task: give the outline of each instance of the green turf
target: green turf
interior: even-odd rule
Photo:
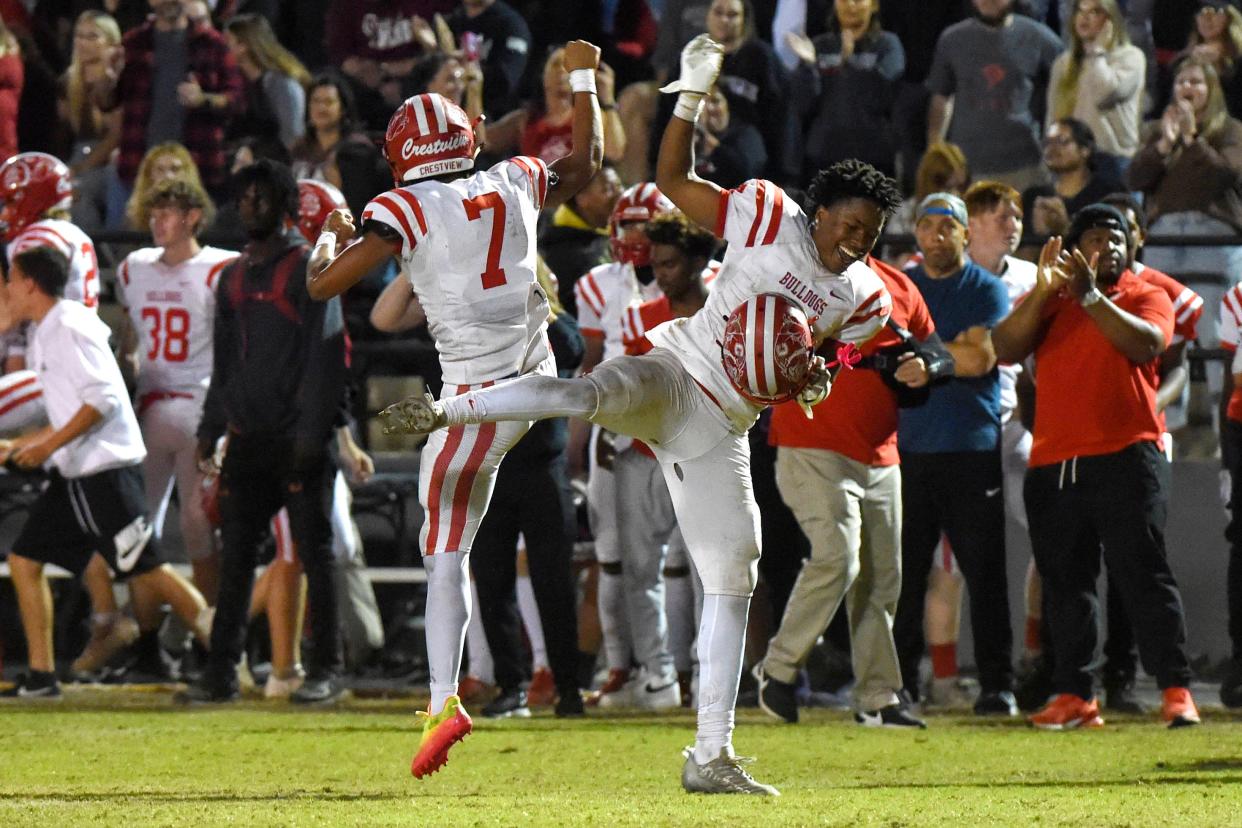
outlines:
[[[1118,721],[1099,731],[1055,734],[1033,732],[1017,721],[980,723],[966,718],[935,718],[923,733],[864,730],[839,713],[810,714],[799,727],[772,724],[753,711],[742,712],[736,742],[740,752],[756,755],[755,776],[782,789],[780,799],[688,796],[679,790],[680,750],[692,737],[692,715],[594,717],[568,722],[541,715],[527,721],[477,722],[474,734],[454,749],[448,767],[425,781],[412,780],[407,767],[416,740],[410,702],[355,701],[334,712],[309,712],[256,702],[210,710],[176,708],[166,695],[77,691],[63,703],[0,707],[0,826],[127,825],[464,825],[540,826],[567,825],[952,825],[1221,826],[1242,824],[1242,719],[1216,714],[1198,729],[1169,732],[1153,720]]]

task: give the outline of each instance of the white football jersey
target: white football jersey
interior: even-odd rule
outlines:
[[[641,284],[631,264],[615,262],[595,266],[575,283],[574,288],[579,313],[578,320],[581,333],[585,336],[595,336],[604,339],[603,361],[625,354],[622,339],[622,323],[626,309],[661,296],[661,291],[654,278],[646,285]]]
[[[8,246],[7,252],[9,263],[16,254],[35,247],[48,246],[59,251],[69,259],[69,277],[64,293],[64,298],[79,302],[94,310],[98,309],[100,285],[98,262],[93,242],[81,229],[69,222],[56,219],[44,219],[28,225]]]
[[[1016,307],[1020,299],[1030,292],[1035,284],[1037,267],[1034,263],[1007,255],[1004,260],[1005,270],[999,276],[1007,289],[1011,307]],[[1000,387],[1000,400],[1002,421],[1007,422],[1017,407],[1018,402],[1016,390],[1017,377],[1023,370],[1021,365],[1002,364],[998,366]]]
[[[891,313],[891,298],[879,277],[862,262],[856,262],[840,275],[824,267],[813,241],[809,220],[796,202],[770,181],[750,180],[734,190],[723,191],[719,209],[717,234],[729,244],[706,305],[692,317],[672,320],[647,333],[648,338],[655,346],[669,348],[680,356],[688,372],[718,404],[731,428],[739,434],[751,428],[762,407],[745,399],[733,389],[724,370],[720,350],[727,316],[747,299],[762,293],[780,293],[797,303],[807,314],[816,346],[828,337],[859,344],[871,338],[886,322]]]
[[[373,199],[364,210],[363,221],[378,221],[399,235],[401,267],[426,314],[430,331],[435,340],[445,382],[461,385],[478,384],[533,370],[549,355],[545,332],[549,310],[548,300],[536,279],[536,223],[547,192],[548,170],[544,161],[523,155],[451,182],[420,181],[392,190]]]
[[[206,390],[210,383],[213,361],[213,332],[216,303],[215,289],[222,271],[238,257],[237,252],[204,246],[196,256],[174,266],[165,265],[160,259],[164,248],[152,247],[133,251],[118,268],[117,293],[137,334],[140,366],[137,382],[139,396],[158,392],[195,393]]]

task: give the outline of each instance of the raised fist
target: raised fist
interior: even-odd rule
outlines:
[[[662,87],[660,91],[665,93],[680,92],[698,93],[706,95],[711,89],[720,73],[724,55],[722,46],[705,34],[700,34],[689,42],[683,49],[681,55],[681,69],[679,79]]]
[[[578,40],[568,42],[564,48],[564,63],[566,71],[573,71],[579,69],[589,69],[594,70],[599,67],[600,59],[600,49],[587,41]]]

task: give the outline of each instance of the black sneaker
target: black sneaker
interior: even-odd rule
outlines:
[[[1220,689],[1220,697],[1222,704],[1229,708],[1234,709],[1242,707],[1242,659],[1236,658],[1228,662]]]
[[[1013,692],[1006,690],[991,692],[981,692],[974,705],[974,714],[985,716],[989,715],[1013,717],[1018,716],[1018,706]]]
[[[879,727],[899,729],[903,728],[916,729],[926,729],[927,726],[925,722],[913,716],[903,704],[895,703],[874,711],[861,711],[855,712],[854,717],[855,722],[865,727]]]
[[[334,675],[325,677],[308,677],[300,687],[289,696],[290,701],[296,704],[319,705],[331,704],[340,700],[347,691],[340,677]]]
[[[199,680],[188,685],[185,691],[177,693],[174,697],[174,701],[184,704],[209,704],[226,703],[236,701],[240,698],[240,688],[235,674],[231,679],[222,679],[215,677],[208,673],[204,674]]]
[[[1040,655],[1030,659],[1023,659],[1017,670],[1014,695],[1020,709],[1026,712],[1034,712],[1043,708],[1053,694],[1052,669],[1048,660]]]
[[[559,718],[576,718],[585,716],[585,706],[580,692],[575,689],[561,692],[555,706],[555,716]]]
[[[790,724],[798,724],[799,716],[796,698],[796,685],[774,679],[764,671],[762,660],[752,668],[752,674],[758,684],[757,695],[758,706],[767,714]]]
[[[1135,692],[1134,680],[1131,678],[1126,680],[1104,683],[1104,708],[1116,713],[1136,715],[1144,715],[1149,712],[1147,706],[1142,703]]]
[[[526,692],[517,688],[516,690],[503,691],[492,701],[481,709],[481,715],[486,718],[508,718],[513,717],[528,718],[531,714],[527,704]]]
[[[19,677],[13,687],[0,693],[0,697],[9,699],[32,700],[61,700],[61,689],[55,674],[51,672],[32,671]]]

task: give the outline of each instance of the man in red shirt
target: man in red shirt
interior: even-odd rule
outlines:
[[[1030,720],[1037,727],[1056,730],[1102,726],[1091,669],[1098,639],[1096,581],[1100,571],[1101,551],[1134,624],[1146,671],[1155,676],[1163,694],[1163,716],[1172,728],[1199,723],[1199,715],[1188,689],[1190,670],[1185,651],[1185,620],[1179,591],[1168,564],[1163,536],[1168,504],[1169,464],[1159,446],[1162,431],[1156,409],[1157,359],[1173,337],[1174,309],[1165,292],[1139,279],[1128,267],[1128,221],[1115,207],[1095,203],[1076,213],[1065,242],[1073,257],[1061,251],[1061,239],[1053,238],[1042,250],[1036,285],[1024,301],[992,331],[998,359],[1017,363],[1034,352],[1037,366],[1035,420],[1025,498],[1033,553],[1046,589],[1045,603],[1056,661],[1053,682],[1056,696]]]
[[[925,728],[924,723],[910,715],[898,694],[903,683],[891,629],[901,588],[901,480],[897,447],[898,386],[919,390],[938,378],[953,376],[953,361],[937,339],[930,313],[919,291],[905,275],[869,256],[867,264],[880,276],[893,299],[892,323],[861,348],[865,358],[859,369],[840,373],[828,398],[809,421],[795,402],[773,409],[769,440],[778,447],[776,475],[778,489],[811,543],[811,555],[799,572],[780,624],[764,659],[755,666],[760,708],[775,717],[794,724],[799,718],[794,695],[797,673],[844,598],[848,597],[854,671],[855,720],[866,726]]]

